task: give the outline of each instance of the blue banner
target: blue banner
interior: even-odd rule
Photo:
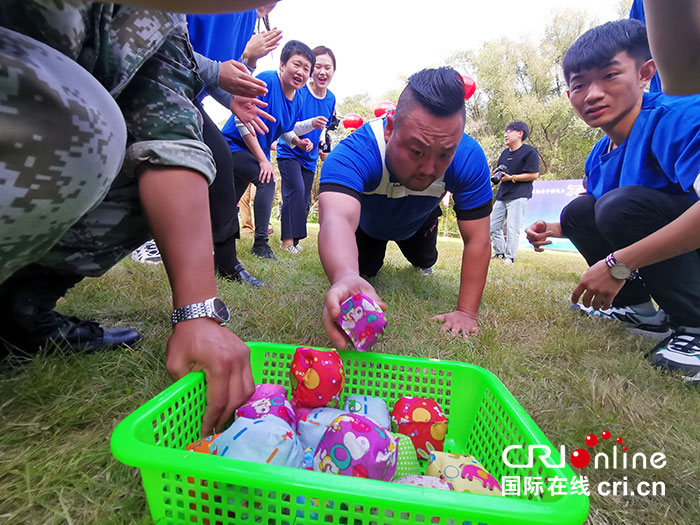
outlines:
[[[528,202],[525,217],[525,228],[540,219],[548,222],[559,222],[561,210],[570,202],[585,191],[582,185],[582,179],[545,181],[536,180],[533,184],[533,196]],[[575,247],[568,239],[556,238],[551,238],[552,244],[544,248],[548,249],[577,252]],[[521,233],[519,248],[531,248],[523,229]]]

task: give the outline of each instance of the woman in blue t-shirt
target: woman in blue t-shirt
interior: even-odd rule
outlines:
[[[277,154],[278,165],[282,179],[281,235],[283,249],[295,255],[300,251],[299,240],[307,236],[306,223],[311,201],[311,194],[319,152],[319,144],[325,127],[331,119],[335,110],[335,96],[328,88],[336,69],[336,60],[332,51],[324,46],[318,46],[313,50],[316,60],[310,83],[298,92],[302,102],[301,121],[296,124],[294,133],[308,140],[305,147],[292,147],[284,140],[289,138],[286,133],[278,143]]]
[[[260,99],[267,104],[265,111],[276,118],[275,122],[267,122],[269,131],[263,135],[251,135],[246,127],[233,116],[227,121],[222,130],[232,153],[234,180],[236,195],[242,195],[249,183],[254,183],[257,187],[254,210],[255,222],[255,238],[251,253],[262,258],[275,259],[268,242],[268,227],[275,190],[275,177],[273,168],[270,162],[270,152],[272,145],[282,134],[293,130],[301,115],[301,98],[297,96],[297,91],[303,88],[308,80],[315,63],[315,56],[310,48],[301,42],[291,39],[282,50],[280,67],[279,71],[264,71],[256,77],[265,82],[268,92]],[[305,145],[309,142],[292,135],[291,142],[295,145]]]

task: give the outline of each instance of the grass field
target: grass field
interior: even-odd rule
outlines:
[[[700,391],[686,387],[679,377],[655,372],[642,357],[656,343],[610,322],[589,320],[569,311],[569,296],[586,264],[576,254],[520,252],[517,264],[508,267],[496,260],[491,266],[481,309],[481,336],[467,340],[446,337],[428,317],[452,310],[456,300],[461,242],[441,241],[437,274],[426,277],[415,272],[392,244],[385,266],[373,284],[388,305],[389,330],[373,351],[471,362],[493,371],[523,405],[555,446],[582,447],[585,435],[607,429],[624,438],[631,451],[666,453],[667,465],[662,470],[587,470],[592,487],[602,480],[627,478],[630,485],[643,481],[664,481],[666,496],[598,496],[592,490],[589,523],[648,523],[699,524],[700,520]],[[164,367],[165,344],[169,333],[170,293],[163,267],[144,266],[125,260],[100,279],[87,279],[70,292],[58,307],[63,313],[96,319],[105,325],[137,327],[145,339],[135,350],[122,350],[87,356],[42,355],[31,361],[13,360],[0,372],[0,523],[151,523],[138,472],[117,462],[109,452],[109,435],[118,421],[171,383]],[[219,293],[232,309],[231,328],[244,340],[325,346],[329,344],[320,323],[322,299],[328,285],[317,258],[314,226],[300,256],[280,256],[277,262],[259,261],[248,254],[251,241],[244,238],[239,251],[247,268],[269,284],[262,291],[222,281]],[[279,254],[279,238],[273,238],[270,243]]]

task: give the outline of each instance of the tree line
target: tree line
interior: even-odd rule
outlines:
[[[484,43],[478,51],[457,51],[443,63],[475,79],[477,87],[475,94],[466,102],[467,120],[464,130],[481,143],[492,168],[504,148],[503,133],[506,125],[513,120],[524,120],[532,130],[529,142],[539,151],[541,177],[545,179],[583,178],[585,160],[594,143],[602,137],[602,131],[587,127],[575,114],[568,101],[566,81],[563,77],[562,63],[565,52],[582,33],[599,23],[584,11],[567,9],[554,12],[547,23],[540,41],[536,43],[523,39],[498,38]],[[340,118],[350,112],[358,113],[366,121],[374,117],[372,108],[382,100],[398,101],[399,90],[386,93],[376,100],[366,93],[348,97],[338,104],[337,113]],[[632,0],[618,0],[618,13],[621,18],[626,17]],[[334,134],[334,143],[350,133],[341,126]]]

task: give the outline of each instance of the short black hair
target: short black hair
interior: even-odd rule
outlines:
[[[506,126],[505,131],[512,130],[522,132],[522,141],[526,140],[529,136],[529,127],[525,122],[521,121],[513,121]]]
[[[315,57],[327,54],[329,55],[332,61],[334,71],[336,68],[336,59],[334,54],[332,50],[325,46],[321,45],[316,47],[312,50],[315,56]]]
[[[403,115],[415,102],[428,111],[432,115],[440,117],[447,117],[459,112],[466,118],[465,101],[465,89],[463,80],[456,70],[449,67],[442,67],[435,69],[424,69],[412,75],[398,100],[396,112],[396,120],[399,121]]]
[[[570,75],[586,70],[603,67],[611,61],[616,54],[625,51],[639,66],[651,58],[645,24],[635,19],[626,19],[606,23],[589,30],[579,37],[566,52],[563,62],[564,77],[568,84]]]
[[[297,40],[290,40],[284,46],[281,53],[281,62],[286,64],[293,55],[299,55],[308,59],[311,64],[311,70],[313,70],[315,66],[315,56],[311,48],[302,42]]]

